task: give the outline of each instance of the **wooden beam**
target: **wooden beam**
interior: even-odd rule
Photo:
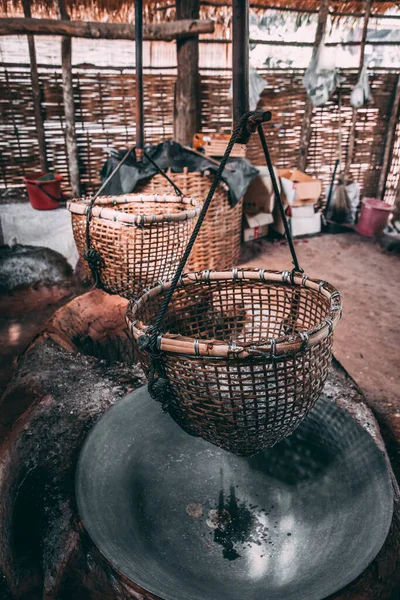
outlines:
[[[175,90],[174,138],[183,145],[191,144],[193,139],[193,135],[201,129],[200,77],[199,72],[199,45],[198,36],[194,38],[183,39],[177,39],[177,78]],[[195,20],[198,18],[200,9],[199,0],[177,0],[176,9],[176,19],[191,19]]]
[[[383,199],[385,194],[385,188],[393,153],[393,147],[395,139],[395,135],[399,117],[400,99],[400,74],[397,77],[397,83],[394,92],[394,96],[385,139],[385,146],[382,164],[382,168],[378,185],[377,197]]]
[[[290,12],[300,14],[318,14],[318,9],[310,9],[293,7],[289,7],[273,5],[266,5],[258,3],[250,3],[250,9],[275,10],[279,12]],[[339,11],[331,10],[333,11],[329,11],[329,15],[333,17],[340,17],[365,18],[365,12]],[[370,15],[370,18],[379,19],[399,19],[400,15],[390,15],[374,13]],[[216,2],[212,0],[202,0],[200,5],[222,6]]]
[[[314,42],[301,42],[278,40],[272,40],[256,39],[250,38],[249,43],[253,45],[281,46],[294,47],[314,47]],[[398,47],[400,46],[400,41],[382,41],[374,40],[370,41],[366,40],[366,45],[376,47],[380,46],[383,47],[387,46],[389,47],[393,46]],[[361,42],[351,41],[349,42],[329,42],[325,43],[325,47],[356,47],[361,46]],[[219,38],[215,39],[204,39],[200,40],[200,43],[205,44],[209,43],[216,44],[228,44],[232,43],[232,39],[221,39]]]
[[[352,112],[352,119],[349,133],[346,160],[345,166],[343,174],[343,179],[345,183],[348,181],[350,170],[354,155],[356,134],[356,126],[358,115],[358,109],[353,107]],[[358,78],[359,78],[364,65],[365,49],[368,26],[369,18],[371,10],[372,0],[366,0],[365,5],[365,14],[360,48],[360,55],[358,73]]]
[[[30,67],[32,94],[33,100],[35,124],[38,143],[40,169],[44,172],[48,171],[44,124],[41,105],[41,95],[39,78],[37,64],[36,51],[34,37],[32,34],[27,36],[30,61]],[[31,0],[23,0],[23,6],[25,17],[30,19],[31,15]]]
[[[61,35],[67,37],[106,39],[120,39],[135,40],[134,26],[129,24],[74,21],[48,19],[0,18],[0,35]],[[143,39],[155,41],[170,41],[197,35],[201,33],[214,33],[214,22],[210,20],[202,20],[192,18],[157,24],[146,24],[143,28]]]
[[[249,0],[232,0],[232,78],[233,100],[233,126],[237,124],[243,114],[249,110]]]
[[[312,103],[307,93],[300,137],[300,146],[297,166],[299,170],[304,171],[306,169],[308,150],[311,137],[311,127],[313,108]],[[318,19],[315,39],[313,45],[314,45],[313,56],[315,55],[322,40],[326,29],[327,20],[329,9],[329,4],[328,0],[322,0],[318,15]]]
[[[314,47],[314,42],[300,42],[277,40],[270,40],[250,39],[250,44],[260,45],[281,46],[304,47]],[[349,41],[347,42],[326,42],[325,45],[327,47],[355,47],[363,45],[361,41]],[[368,39],[365,43],[366,45],[377,46],[400,46],[400,41],[388,41],[374,40],[368,41]],[[221,44],[231,40],[221,40]],[[216,40],[210,40],[214,42]]]
[[[75,123],[74,93],[73,89],[72,68],[72,41],[71,37],[63,37],[61,43],[62,74],[63,86],[63,94],[65,121],[65,126],[66,146],[68,159],[70,183],[74,197],[80,197],[80,178]],[[61,19],[66,21],[70,18],[65,7],[64,0],[59,0],[59,10]]]

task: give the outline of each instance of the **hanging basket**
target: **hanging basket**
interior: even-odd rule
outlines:
[[[187,271],[195,271],[207,269],[223,269],[228,268],[238,263],[240,251],[243,203],[242,199],[233,207],[231,207],[225,183],[220,183],[216,190],[211,204],[187,264]],[[168,170],[168,176],[179,188],[183,194],[203,200],[206,198],[214,177],[198,172],[190,172],[186,169],[181,173],[173,173]],[[145,184],[138,187],[136,191],[144,193],[163,193],[168,185],[165,178],[161,175],[156,175]]]
[[[92,276],[97,286],[109,292],[130,298],[137,297],[144,289],[153,285],[158,281],[171,278],[177,268],[197,221],[202,205],[193,198],[185,198],[170,194],[131,194],[122,196],[98,197],[94,203],[83,199],[70,201],[67,206],[72,214],[72,225],[76,245],[85,265],[88,274]]]
[[[330,366],[334,328],[341,315],[341,300],[339,292],[326,282],[313,280],[302,274],[261,270],[234,269],[230,271],[189,274],[182,276],[162,320],[164,333],[157,334],[157,369],[165,385],[163,404],[174,420],[185,430],[238,455],[250,455],[275,444],[293,431],[312,408],[320,395]],[[138,345],[143,366],[152,379],[149,353],[142,351],[149,347],[149,337],[167,292],[172,284],[168,283],[154,288],[130,305],[127,314],[127,322]]]

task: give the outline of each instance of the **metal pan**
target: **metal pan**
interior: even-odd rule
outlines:
[[[393,492],[385,459],[367,432],[347,413],[324,398],[292,435],[276,446],[250,458],[240,458],[185,433],[162,412],[143,387],[126,397],[109,410],[90,432],[81,454],[77,471],[76,490],[79,509],[84,525],[96,545],[113,566],[141,588],[167,600],[320,600],[340,589],[357,577],[372,561],[385,541],[392,518]]]

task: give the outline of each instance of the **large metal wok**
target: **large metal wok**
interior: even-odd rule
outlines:
[[[166,600],[321,600],[343,587],[358,576],[376,556],[388,534],[393,508],[392,488],[385,459],[367,432],[341,408],[322,398],[311,413],[291,436],[276,446],[250,458],[240,458],[185,433],[167,416],[162,413],[144,386],[117,403],[95,426],[87,438],[78,465],[76,487],[78,504],[83,522],[93,541],[114,567],[142,588]]]

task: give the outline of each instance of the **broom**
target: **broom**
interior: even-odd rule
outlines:
[[[347,222],[350,209],[350,203],[344,180],[339,176],[337,185],[335,187],[335,200],[330,212],[329,219],[334,222],[340,224]],[[338,97],[338,158],[336,161],[331,184],[327,203],[325,211],[325,215],[328,216],[328,210],[331,204],[332,193],[336,172],[339,166],[339,172],[342,152],[342,140],[341,117],[341,90],[339,90]]]
[[[331,216],[331,220],[339,224],[344,223],[348,221],[348,217],[350,210],[350,203],[345,184],[343,180],[339,179],[337,184],[335,188],[335,201],[332,209]]]

